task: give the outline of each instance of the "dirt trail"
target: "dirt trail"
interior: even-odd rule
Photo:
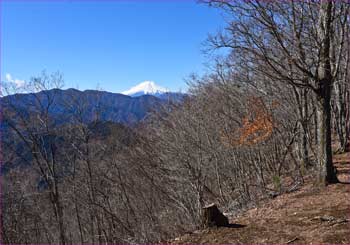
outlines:
[[[319,244],[323,243],[342,244],[350,244],[350,184],[343,183],[320,188],[316,188],[312,183],[312,179],[307,179],[305,185],[299,190],[295,192],[282,195],[275,198],[259,207],[249,210],[240,216],[230,220],[231,224],[238,224],[242,226],[232,226],[232,228],[216,228],[194,232],[175,239],[170,243],[221,243],[250,244],[254,243],[305,244]],[[337,167],[339,175],[339,179],[343,182],[350,183],[350,153],[347,153],[334,156],[334,162]]]

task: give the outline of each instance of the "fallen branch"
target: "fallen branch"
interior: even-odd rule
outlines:
[[[296,237],[295,238],[290,240],[285,243],[288,244],[289,244],[299,239],[300,238]]]

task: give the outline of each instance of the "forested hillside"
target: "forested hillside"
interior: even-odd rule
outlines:
[[[193,75],[190,80],[189,95],[177,103],[162,103],[142,121],[131,127],[109,121],[110,110],[105,111],[97,104],[88,104],[81,100],[65,100],[67,109],[77,103],[74,110],[64,113],[69,119],[58,123],[52,112],[59,102],[52,89],[57,88],[61,78],[57,74],[52,76],[41,75],[33,78],[27,90],[44,89],[43,96],[36,96],[35,110],[25,110],[26,105],[2,108],[2,121],[9,131],[2,140],[3,162],[7,164],[6,173],[2,171],[1,212],[2,243],[13,244],[36,243],[79,244],[156,243],[163,241],[186,243],[298,243],[349,243],[349,239],[331,235],[341,229],[336,235],[345,234],[349,208],[348,201],[341,198],[349,196],[348,160],[333,158],[348,156],[350,131],[350,4],[345,1],[236,1],[206,0],[199,3],[221,10],[228,23],[224,30],[208,37],[205,48],[212,58],[211,72],[202,76]],[[245,228],[232,226],[216,230],[203,225],[203,207],[215,203],[223,213],[230,217],[230,223],[241,223]],[[328,215],[339,221],[334,228],[323,227],[318,231],[325,234],[322,239],[316,237],[317,222]],[[191,236],[180,236],[194,231],[198,232]],[[292,215],[302,209],[300,217]],[[279,236],[263,238],[277,232]],[[316,238],[306,235],[313,231]],[[287,227],[292,227],[293,232],[286,231]],[[85,120],[87,114],[91,120]]]

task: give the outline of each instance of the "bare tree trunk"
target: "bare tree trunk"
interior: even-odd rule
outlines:
[[[59,223],[60,237],[60,241],[62,245],[66,244],[67,243],[66,241],[65,232],[63,216],[63,212],[62,207],[59,201],[58,206],[58,215]]]
[[[302,167],[308,167],[310,166],[308,146],[308,136],[307,138],[308,130],[308,119],[309,113],[308,106],[307,93],[308,91],[304,88],[298,89],[300,88],[293,87],[294,95],[298,104],[299,122],[300,120],[299,127],[300,135],[298,147],[298,151],[300,156],[301,164]]]
[[[65,233],[65,229],[63,215],[63,208],[60,199],[60,197],[57,186],[57,183],[55,183],[55,187],[54,188],[55,192],[53,194],[52,192],[53,198],[53,203],[55,211],[58,224],[59,228],[60,244],[64,245],[65,244],[67,243]]]
[[[327,184],[339,182],[336,175],[336,172],[333,166],[332,159],[331,136],[331,107],[330,102],[331,96],[332,74],[330,59],[331,26],[332,20],[332,13],[333,3],[330,1],[323,1],[320,6],[318,31],[321,42],[320,57],[318,69],[318,78],[317,85],[318,85],[317,98],[318,131],[318,137],[319,141],[318,148],[319,177],[321,182]]]
[[[350,77],[350,70],[349,72],[350,66],[350,46],[348,43],[348,48],[346,60],[344,79],[345,77],[344,84],[344,92],[343,90],[344,96],[343,102],[344,104],[344,132],[345,134],[344,139],[344,143],[345,144],[340,147],[345,150],[343,151],[348,151],[350,146],[349,140],[350,132],[350,91],[349,87]],[[348,37],[348,41],[350,41],[350,36],[348,33],[349,39]]]
[[[341,152],[345,152],[345,141],[346,143],[345,134],[345,103],[343,100],[344,95],[343,93],[343,89],[340,83],[336,83],[334,87],[335,96],[334,101],[334,116],[335,118],[334,123],[334,127],[337,133],[340,145],[339,149],[337,149]]]
[[[346,113],[345,118],[345,140],[346,138],[345,145],[345,150],[349,150],[346,148],[349,147],[350,142],[349,144],[350,128],[350,92],[348,91],[346,91],[346,95],[345,110]]]
[[[337,183],[338,181],[336,176],[336,172],[333,166],[332,159],[331,136],[331,119],[330,96],[330,90],[326,96],[318,99],[317,107],[318,127],[318,137],[319,141],[318,148],[318,158],[319,174],[319,178],[320,182],[331,183]]]
[[[302,91],[302,112],[303,116],[302,121],[302,158],[304,166],[309,167],[310,165],[309,157],[308,140],[307,133],[308,135],[308,124],[309,112],[308,108],[307,91],[308,90],[304,89]]]
[[[317,146],[319,142],[318,137],[318,124],[317,113],[315,113],[314,114],[313,118],[314,122],[314,127],[313,132],[314,140],[313,144]],[[317,112],[317,106],[316,104],[318,103],[314,103],[314,98],[312,102],[313,104],[313,111],[316,111]]]

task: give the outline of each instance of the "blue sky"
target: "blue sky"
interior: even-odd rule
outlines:
[[[192,72],[202,74],[207,70],[204,64],[209,60],[202,54],[203,44],[209,33],[214,33],[224,26],[221,14],[217,10],[193,1],[116,1],[28,1],[1,1],[1,80],[6,79],[6,74],[10,74],[12,81],[28,80],[31,76],[39,74],[44,68],[48,72],[61,71],[64,75],[66,87],[77,87],[82,90],[89,89],[95,89],[98,84],[102,89],[113,92],[121,92],[145,80],[151,80],[173,91],[177,91],[181,88],[186,89],[184,79]]]

